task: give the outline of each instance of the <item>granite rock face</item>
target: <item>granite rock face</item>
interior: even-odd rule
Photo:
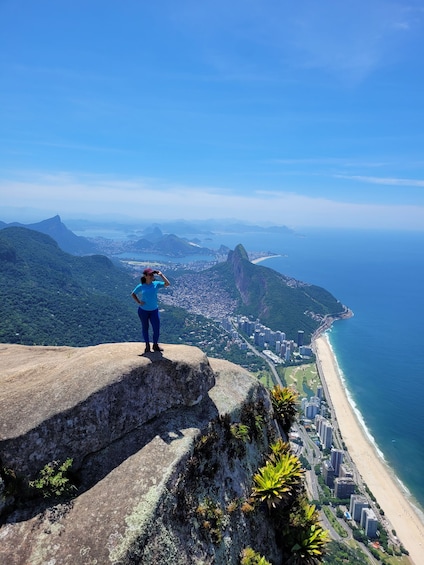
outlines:
[[[26,481],[31,480],[47,462],[72,458],[79,486],[74,498],[60,501],[38,500],[14,508],[0,487],[0,562],[12,565],[144,564],[177,564],[239,563],[240,550],[250,545],[278,565],[279,559],[272,528],[262,514],[258,517],[242,508],[251,491],[252,476],[263,462],[263,455],[274,432],[269,394],[246,370],[227,362],[208,358],[198,348],[166,344],[164,352],[141,355],[139,343],[119,343],[83,348],[0,345],[0,465]],[[248,440],[237,439],[231,433],[231,425],[250,424]]]
[[[4,466],[19,470],[20,474],[30,479],[47,463],[53,460],[64,460],[68,457],[73,458],[77,469],[87,455],[100,450],[172,407],[193,405],[200,401],[214,384],[214,376],[206,357],[198,348],[168,346],[168,356],[155,353],[148,356],[140,356],[141,345],[121,343],[82,348],[58,347],[29,347],[14,345],[0,345],[1,367],[0,424],[1,443],[0,457]]]

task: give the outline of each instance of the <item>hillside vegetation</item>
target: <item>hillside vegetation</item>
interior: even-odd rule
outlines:
[[[261,322],[275,331],[280,330],[285,332],[288,339],[296,339],[298,330],[303,330],[305,334],[305,342],[309,341],[313,332],[319,328],[325,316],[339,317],[347,310],[333,295],[321,287],[301,282],[283,275],[269,268],[251,263],[245,250],[242,245],[238,245],[233,252],[229,253],[228,260],[224,263],[215,266],[211,269],[220,276],[221,283],[228,293],[237,298],[238,304],[237,312],[253,318],[259,318]]]
[[[0,230],[0,291],[2,298],[0,309],[0,342],[21,344],[84,346],[110,342],[141,341],[141,331],[136,306],[129,294],[139,280],[104,256],[98,255],[79,257],[64,253],[50,236],[21,227],[11,227]],[[170,343],[186,338],[200,324],[195,316],[190,316],[181,308],[167,307],[163,314],[162,341]]]
[[[8,227],[0,230],[0,282],[1,302],[0,342],[25,344],[85,346],[111,342],[140,341],[141,333],[136,306],[129,295],[139,279],[103,255],[76,256],[65,253],[49,235],[21,227]],[[288,339],[296,339],[298,330],[304,330],[306,342],[328,314],[340,314],[344,307],[330,293],[319,287],[295,281],[270,269],[250,262],[243,247],[239,245],[228,256],[228,260],[202,272],[189,274],[192,291],[206,304],[211,302],[211,297],[200,293],[200,287],[205,288],[207,293],[216,292],[231,296],[236,307],[234,312],[225,311],[226,316],[238,312],[258,319],[272,329],[285,331]],[[179,306],[187,304],[183,300],[163,308],[162,316],[161,341],[165,343],[187,343],[199,345],[209,353],[208,346],[217,355],[226,357],[224,351],[227,345],[225,333],[215,324],[201,316],[189,313]],[[196,283],[196,277],[205,279],[206,284]],[[176,274],[171,286],[179,280]]]

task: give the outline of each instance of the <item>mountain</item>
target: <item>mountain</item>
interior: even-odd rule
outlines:
[[[24,227],[50,236],[56,241],[62,250],[75,255],[84,255],[96,253],[96,246],[84,237],[77,236],[63,224],[59,215],[57,215],[52,218],[36,223],[24,225],[17,222],[6,224],[3,222],[0,223],[0,229],[13,226],[20,227]]]
[[[101,230],[110,229],[114,229],[121,232],[131,234],[137,233],[150,239],[149,235],[151,231],[159,230],[164,233],[173,233],[179,236],[206,235],[212,235],[218,233],[248,233],[261,232],[285,234],[293,233],[293,230],[283,225],[264,226],[227,219],[213,219],[197,221],[193,220],[161,220],[153,223],[147,220],[140,220],[136,221],[129,219],[125,222],[120,222],[111,220],[103,221],[94,220],[68,219],[66,224],[75,231],[86,230],[93,228]]]
[[[50,236],[23,227],[8,227],[0,230],[0,292],[3,299],[0,308],[0,342],[7,343],[84,346],[107,342],[126,341],[139,341],[141,336],[139,320],[130,294],[139,279],[102,255],[74,256],[64,252]],[[296,340],[299,329],[305,331],[305,344],[326,320],[344,316],[348,310],[326,290],[282,275],[271,269],[251,263],[243,246],[239,245],[228,253],[227,260],[199,273],[184,272],[173,279],[171,287],[162,294],[162,302],[167,305],[162,315],[161,340],[172,344],[180,340],[193,344],[192,334],[211,342],[210,333],[219,331],[197,316],[201,314],[216,319],[238,313],[257,319],[272,329],[284,331],[288,339]],[[190,303],[194,299],[198,305],[189,315]]]
[[[63,251],[50,236],[22,227],[8,227],[0,231],[0,294],[2,298],[0,305],[0,343],[15,343],[29,345],[56,345],[85,346],[108,342],[141,341],[141,331],[136,305],[130,295],[140,278],[102,255],[74,256]],[[168,343],[193,343],[193,336],[206,335],[220,338],[220,332],[201,316],[194,315],[179,307],[168,305],[161,313],[161,340]]]
[[[156,253],[174,257],[180,257],[188,255],[201,254],[214,256],[215,252],[199,245],[181,238],[173,234],[169,234],[151,238],[148,236],[135,242],[132,242],[130,246],[127,247],[127,251],[133,251],[138,253],[142,252],[151,253]]]
[[[7,224],[0,221],[0,230],[9,227],[24,227],[48,235],[54,239],[62,250],[75,255],[105,254],[111,257],[122,252],[147,253],[156,253],[174,257],[181,257],[186,255],[201,254],[214,256],[215,252],[173,234],[163,234],[158,225],[152,225],[146,228],[144,237],[138,240],[120,241],[108,240],[104,238],[88,238],[76,235],[63,224],[59,215],[37,223],[24,225],[16,222]]]
[[[211,268],[210,272],[218,276],[223,289],[238,300],[237,312],[255,319],[259,318],[262,323],[275,331],[280,330],[286,333],[287,339],[297,339],[297,334],[300,329],[305,332],[305,342],[310,341],[312,336],[325,322],[329,318],[330,320],[348,315],[348,309],[330,293],[321,287],[298,281],[261,265],[256,265],[250,262],[246,251],[242,245],[238,245],[234,251],[230,251],[226,262],[217,265]]]
[[[126,308],[120,294],[128,296],[135,284],[127,272],[118,268],[106,257],[98,255],[79,257],[65,253],[50,236],[21,227],[9,227],[0,231],[0,291],[3,298],[1,308],[0,341],[9,343],[87,345],[104,342],[136,340],[139,334],[137,320],[131,320],[130,299]]]

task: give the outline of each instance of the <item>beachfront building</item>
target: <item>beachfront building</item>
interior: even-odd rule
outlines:
[[[319,437],[321,444],[324,449],[330,449],[332,445],[333,435],[333,427],[329,421],[321,415],[317,414],[314,421],[316,428],[318,437]],[[321,403],[319,397],[311,397],[310,402],[317,406],[321,407]]]
[[[354,520],[358,523],[360,523],[361,519],[362,510],[365,508],[369,508],[369,503],[367,499],[364,495],[357,494],[353,494],[350,498],[350,505],[349,510],[350,514]]]
[[[343,463],[340,466],[339,472],[339,476],[341,477],[350,478],[354,478],[353,470],[347,465]]]
[[[347,478],[343,478],[337,477],[334,481],[334,497],[341,499],[345,499],[349,498],[355,491],[355,483],[353,479]]]
[[[320,406],[318,403],[310,401],[306,403],[304,411],[305,417],[310,420],[314,420],[314,419],[319,412],[320,410]]]
[[[329,421],[325,420],[322,425],[321,428],[321,434],[320,438],[322,446],[325,449],[330,449],[332,445],[333,437],[333,427]],[[333,467],[336,471],[336,469],[333,463]]]
[[[312,357],[313,353],[312,348],[308,346],[300,346],[299,348],[299,352],[300,356],[305,357]]]
[[[322,473],[325,485],[326,485],[330,488],[334,488],[334,469],[331,464],[332,463],[328,460],[324,460],[322,464]]]
[[[334,447],[331,451],[331,462],[333,466],[335,471],[335,475],[338,476],[340,475],[340,467],[343,461],[344,456],[344,452],[342,450],[334,449]]]
[[[378,525],[378,521],[376,516],[374,512],[371,508],[364,508],[361,513],[361,519],[360,524],[368,538],[375,538],[377,533]]]

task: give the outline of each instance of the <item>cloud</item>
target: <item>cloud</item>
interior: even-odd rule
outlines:
[[[414,179],[395,178],[379,177],[366,176],[344,175],[339,174],[333,176],[336,178],[345,179],[357,181],[365,183],[375,184],[380,185],[401,186],[420,187],[424,187],[424,180]]]
[[[3,207],[18,207],[24,202],[27,207],[42,208],[69,218],[105,215],[113,216],[125,215],[133,219],[175,219],[179,218],[200,220],[233,218],[263,224],[271,222],[279,225],[374,228],[424,229],[424,206],[353,203],[297,194],[293,192],[271,191],[264,190],[237,194],[221,187],[201,186],[190,186],[166,183],[158,179],[116,179],[93,175],[82,175],[78,178],[67,173],[55,175],[38,175],[37,179],[5,181],[0,183]]]

